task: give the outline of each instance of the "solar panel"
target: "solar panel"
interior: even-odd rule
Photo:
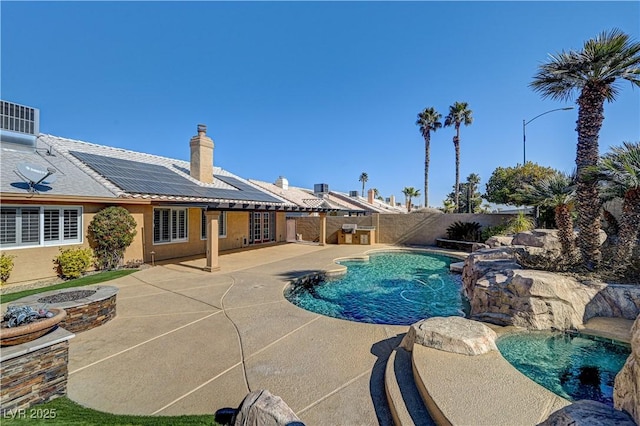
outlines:
[[[134,193],[173,196],[237,200],[259,202],[273,202],[277,203],[281,201],[235,178],[227,176],[214,176],[218,179],[237,189],[224,189],[205,187],[200,186],[164,166],[127,160],[75,151],[69,151],[73,156],[126,192]]]

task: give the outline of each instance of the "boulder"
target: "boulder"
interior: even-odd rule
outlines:
[[[487,248],[490,248],[490,246],[486,244],[477,242],[472,244],[472,252]]]
[[[636,423],[640,424],[640,316],[637,317],[632,327],[631,348],[631,353],[622,369],[615,378],[614,389],[614,408],[625,411],[633,417]]]
[[[482,323],[459,317],[434,317],[419,322],[412,325],[400,344],[401,347],[408,351],[412,351],[414,343],[427,347],[438,349],[443,351],[467,355],[480,355],[497,349],[495,342],[497,336],[494,331]]]
[[[561,247],[558,237],[558,233],[557,230],[540,229],[536,229],[529,231],[521,232],[513,236],[512,245],[518,245],[536,247],[542,248],[549,251],[560,251]]]
[[[300,425],[304,426],[300,420],[284,401],[279,397],[272,394],[267,390],[257,390],[249,393],[244,399],[240,406],[236,415],[234,425],[237,426],[271,426]]]
[[[635,426],[634,422],[629,415],[600,402],[588,400],[581,400],[560,409],[551,414],[547,419],[537,426],[615,426]]]
[[[503,246],[508,246],[512,245],[513,237],[513,236],[496,235],[491,237],[484,243],[490,248],[493,248]]]
[[[544,271],[523,269],[515,262],[515,253],[522,248],[510,247],[499,247],[470,254],[466,259],[462,274],[463,286],[463,293],[469,300],[471,318],[501,325],[513,325],[531,329],[576,329],[589,319],[596,316],[615,317],[634,319],[640,312],[640,286],[608,284],[596,281],[587,281],[581,282],[571,276]],[[535,247],[531,250],[541,250]]]

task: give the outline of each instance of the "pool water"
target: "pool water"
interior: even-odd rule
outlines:
[[[346,275],[327,279],[315,285],[303,286],[292,286],[285,292],[285,296],[289,301],[302,308],[327,316],[360,322],[380,324],[409,325],[426,318],[437,316],[464,316],[461,294],[461,277],[448,271],[452,259],[444,256],[418,252],[400,252],[372,254],[368,262],[356,261],[343,261],[339,263],[348,267]]]
[[[584,399],[597,400],[613,407],[613,389],[615,377],[622,368],[630,352],[630,346],[601,339],[560,332],[529,332],[509,334],[497,340],[497,346],[504,357],[516,368],[531,379],[560,396],[573,401]]]

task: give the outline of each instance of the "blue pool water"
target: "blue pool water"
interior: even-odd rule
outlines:
[[[449,273],[450,257],[418,252],[402,252],[372,254],[368,262],[350,261],[339,262],[348,268],[346,275],[328,279],[315,285],[290,287],[285,293],[285,297],[294,304],[310,311],[332,317],[361,322],[380,324],[409,325],[425,318],[437,316],[464,316],[461,294],[461,276]]]
[[[558,395],[570,400],[591,399],[613,406],[613,387],[616,374],[620,371],[630,353],[630,347],[624,344],[572,334],[557,332],[531,332],[506,335],[497,341],[497,345],[502,354],[514,367],[533,380]]]

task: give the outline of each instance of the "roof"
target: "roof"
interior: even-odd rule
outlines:
[[[18,175],[11,176],[11,171],[16,169],[18,163],[25,161],[45,167],[53,166],[57,171],[58,179],[48,187],[40,185],[36,188],[40,193],[94,197],[126,198],[189,203],[258,205],[295,208],[295,205],[219,167],[213,167],[214,178],[211,184],[200,182],[189,175],[190,164],[186,161],[59,137],[42,133],[37,140],[38,148],[35,152],[7,150],[3,144],[1,189],[3,193],[23,193],[29,190],[28,184],[16,185],[13,181],[21,181]]]
[[[305,208],[314,208],[335,209],[335,207],[323,199],[316,196],[301,188],[290,186],[286,189],[284,189],[274,184],[262,181],[251,179],[249,179],[249,182],[277,196],[297,205],[297,206]]]
[[[19,164],[26,163],[39,166],[45,170],[49,167],[53,167],[56,171],[55,175],[57,179],[54,183],[49,185],[43,184],[37,185],[36,190],[41,194],[61,196],[78,196],[108,198],[117,198],[117,192],[107,187],[89,176],[73,162],[59,152],[50,150],[50,146],[38,138],[36,142],[36,150],[27,150],[8,144],[2,144],[0,150],[1,155],[0,159],[2,167],[0,167],[0,192],[26,194],[29,190],[29,184],[17,172]]]

